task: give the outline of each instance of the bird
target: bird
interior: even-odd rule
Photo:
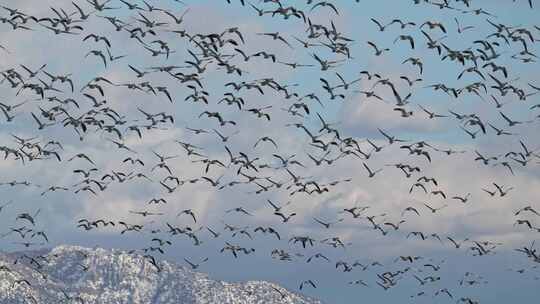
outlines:
[[[402,212],[401,216],[403,217],[406,212],[412,212],[416,213],[417,216],[420,216],[419,212],[413,207],[409,207],[405,208]]]
[[[424,74],[423,73],[423,65],[422,61],[418,58],[410,57],[403,61],[402,64],[408,63],[410,62],[413,66],[417,66],[419,70],[420,75]]]
[[[522,213],[527,211],[538,216],[540,216],[540,213],[539,213],[534,209],[530,206],[525,206],[514,213],[515,216],[517,216]]]
[[[453,196],[452,199],[457,200],[458,200],[463,203],[467,203],[467,202],[469,199],[471,195],[471,193],[468,193],[464,196]]]
[[[400,35],[394,40],[394,44],[395,43],[399,41],[408,41],[411,47],[411,49],[414,49],[415,47],[414,42],[414,38],[412,36],[408,35]]]
[[[509,191],[513,189],[515,187],[509,187],[505,189],[504,188],[506,187],[502,186],[501,186],[495,183],[492,183],[496,188],[499,193],[500,196],[503,197],[507,195]]]
[[[432,213],[436,213],[436,212],[445,208],[449,206],[447,205],[446,204],[441,206],[442,207],[434,208],[429,205],[425,203],[424,202],[424,206],[429,209]]]
[[[230,209],[225,212],[228,213],[235,212],[250,216],[252,216],[252,214],[247,211],[242,207],[235,207],[237,208]]]
[[[12,199],[11,201],[9,201],[0,205],[0,212],[2,212],[2,210],[13,203]]]
[[[194,223],[198,223],[197,222],[194,212],[190,209],[186,209],[181,211],[177,214],[177,217],[183,214],[187,214],[187,215],[191,216],[194,222]]]
[[[37,216],[41,211],[41,209],[39,209],[32,215],[31,215],[28,213],[21,213],[17,215],[16,220],[25,220],[34,226],[36,225],[35,219]]]
[[[196,264],[192,262],[185,258],[184,257],[184,261],[194,270],[198,269],[201,265],[203,263],[208,261],[208,258],[204,258],[201,262]]]
[[[424,26],[426,26],[427,25],[429,29],[434,29],[438,28],[439,29],[444,33],[446,34],[447,31],[446,30],[442,23],[433,21],[427,21],[420,25],[421,30]]]
[[[448,237],[446,238],[454,245],[456,249],[459,249],[463,243],[468,241],[468,238],[464,239],[462,242],[458,242],[453,239],[454,238]]]
[[[98,42],[103,41],[107,47],[108,46],[110,49],[111,45],[111,44],[109,40],[105,36],[101,36],[94,34],[89,34],[83,38],[83,41],[85,41],[89,39],[93,39],[94,42]]]
[[[285,44],[286,45],[290,48],[292,49],[293,48],[291,44],[282,36],[281,36],[279,32],[276,32],[272,33],[257,33],[257,35],[268,36],[272,38],[274,40],[278,40]],[[275,60],[274,61],[275,63]]]
[[[313,218],[315,222],[319,223],[320,224],[327,229],[331,228],[330,227],[330,226],[343,221],[345,219],[338,219],[337,221],[333,222],[325,222],[319,219],[315,218]]]
[[[397,142],[407,142],[404,140],[399,139],[394,136],[391,136],[389,135],[381,129],[379,128],[376,129],[388,140],[388,141],[390,145],[391,145]]]
[[[46,123],[41,122],[34,113],[31,113],[31,115],[36,122],[37,122],[38,126],[38,130],[43,130],[48,127],[56,125],[55,124],[54,122]],[[10,121],[14,118],[12,117],[10,118],[8,114],[4,112],[7,120]]]
[[[302,281],[299,288],[301,290],[305,287],[303,286],[308,286],[308,285],[314,288],[317,288],[315,284],[312,280],[305,280],[307,281]]]
[[[472,26],[462,26],[457,18],[454,18],[454,20],[458,29],[458,33],[461,34],[468,30],[474,29],[476,27]]]
[[[339,12],[334,4],[330,2],[326,1],[320,1],[311,7],[310,11],[312,11],[317,8],[320,7],[329,7],[335,14],[339,15]]]
[[[366,163],[363,163],[364,168],[368,171],[368,177],[371,178],[375,177],[376,174],[382,171],[382,169],[378,169],[374,171],[373,171],[368,167]]]
[[[387,52],[391,50],[388,48],[382,48],[382,49],[377,46],[374,42],[368,41],[367,44],[373,48],[375,52],[375,56],[380,56],[385,52]]]
[[[295,212],[288,214],[290,215],[285,215],[284,213],[280,212],[274,212],[274,215],[278,216],[282,218],[283,223],[285,223],[290,221],[292,217],[296,216],[296,214]]]
[[[283,208],[287,206],[292,202],[290,201],[288,201],[285,205],[281,206],[279,206],[272,202],[271,200],[267,199],[268,204],[269,203],[272,208],[274,212],[280,212],[282,209]]]

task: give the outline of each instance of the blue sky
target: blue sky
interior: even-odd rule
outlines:
[[[482,79],[472,74],[456,79],[463,67],[426,49],[425,40],[417,26],[401,30],[396,24],[380,33],[370,18],[386,23],[396,18],[415,22],[436,21],[443,23],[449,32],[443,43],[462,51],[494,31],[485,20],[530,29],[537,38],[540,32],[532,27],[538,20],[538,9],[529,10],[526,1],[472,1],[472,8],[482,8],[497,17],[478,16],[427,5],[414,5],[412,1],[365,1],[333,1],[339,6],[340,16],[323,7],[308,14],[313,23],[329,25],[332,20],[343,35],[354,40],[350,46],[353,59],[327,72],[313,67],[293,70],[259,59],[237,64],[247,72],[241,77],[229,75],[213,66],[202,76],[206,91],[211,93],[209,106],[182,101],[191,90],[173,82],[164,74],[147,76],[152,83],[167,85],[175,101],[172,105],[161,95],[155,96],[118,87],[107,87],[108,104],[132,119],[142,119],[137,107],[153,112],[166,111],[175,115],[175,124],[166,130],[147,131],[141,140],[131,133],[125,141],[149,164],[142,170],[155,178],[153,183],[135,182],[114,185],[97,196],[59,192],[40,196],[44,188],[0,186],[0,202],[15,202],[0,212],[0,233],[21,225],[15,219],[17,214],[41,209],[37,226],[47,231],[51,246],[68,243],[91,247],[97,246],[133,249],[148,246],[153,236],[147,231],[139,235],[120,235],[118,229],[103,229],[85,232],[75,227],[78,219],[107,218],[145,224],[146,229],[161,228],[164,220],[179,226],[192,225],[188,217],[174,217],[181,210],[193,207],[199,219],[194,228],[205,226],[221,231],[224,223],[253,228],[259,225],[275,226],[286,241],[294,235],[309,235],[319,240],[336,236],[353,244],[342,250],[322,244],[306,249],[261,235],[251,240],[222,231],[222,237],[213,241],[205,230],[198,231],[203,243],[195,248],[187,237],[174,237],[174,244],[163,257],[181,263],[184,256],[195,260],[209,256],[209,262],[200,269],[214,278],[233,281],[266,280],[278,283],[297,293],[301,280],[314,279],[319,287],[302,291],[330,303],[349,303],[360,300],[387,303],[402,301],[423,290],[428,295],[410,300],[422,303],[450,303],[462,297],[470,297],[484,303],[528,302],[536,298],[540,274],[530,261],[512,249],[528,246],[538,233],[514,225],[514,211],[529,204],[539,211],[540,179],[537,159],[525,167],[514,165],[515,177],[501,166],[484,166],[474,161],[476,149],[486,155],[500,155],[510,151],[520,151],[519,139],[532,148],[540,148],[538,112],[528,109],[538,102],[538,94],[519,102],[514,95],[496,98],[508,103],[501,110],[515,119],[534,121],[510,129],[516,136],[497,136],[491,132],[474,140],[458,128],[460,123],[451,117],[428,121],[418,104],[445,115],[451,110],[460,113],[474,113],[497,126],[507,128],[490,98],[491,90],[482,99],[472,94],[463,94],[457,99],[424,87],[439,82],[458,88]],[[248,81],[272,76],[282,84],[298,84],[294,89],[300,96],[313,92],[320,96],[325,107],[310,102],[311,113],[320,113],[328,122],[335,122],[342,136],[357,138],[367,150],[364,139],[369,138],[381,146],[386,141],[376,129],[380,128],[400,138],[432,143],[436,147],[464,150],[468,153],[449,156],[432,153],[433,161],[429,163],[419,157],[411,157],[396,145],[386,147],[369,161],[370,168],[384,168],[374,179],[367,178],[361,159],[345,158],[331,166],[311,167],[298,174],[315,177],[322,183],[351,177],[353,182],[341,184],[320,196],[296,195],[292,197],[281,189],[255,196],[251,186],[217,190],[204,183],[188,184],[167,195],[157,181],[163,175],[149,170],[157,162],[151,151],[182,156],[167,163],[180,178],[198,178],[204,173],[198,163],[192,163],[174,140],[188,141],[204,147],[206,155],[223,160],[227,157],[221,142],[214,135],[194,136],[184,128],[219,128],[212,120],[196,118],[204,109],[214,109],[239,122],[238,126],[218,129],[228,135],[240,130],[227,145],[269,162],[276,151],[269,146],[252,147],[257,138],[267,135],[277,139],[281,155],[296,154],[301,162],[310,163],[306,153],[318,155],[302,131],[284,125],[293,122],[303,122],[314,131],[321,127],[316,115],[293,120],[280,109],[290,104],[281,94],[248,92],[240,94],[254,107],[272,105],[272,122],[265,122],[217,102],[227,90],[222,85],[229,81]],[[124,33],[117,33],[102,18],[92,18],[83,33],[100,32],[110,38],[114,55],[129,55],[105,68],[97,58],[83,58],[87,52],[101,46],[89,41],[82,43],[82,36],[56,35],[36,26],[35,31],[13,31],[7,24],[0,24],[0,41],[10,52],[0,52],[0,71],[22,64],[33,68],[47,62],[46,70],[58,73],[72,73],[77,85],[74,95],[67,91],[60,95],[84,100],[79,91],[86,82],[99,75],[118,83],[137,81],[127,64],[142,68],[167,64],[182,65],[188,58],[186,41],[170,33],[161,33],[177,51],[168,60],[152,57]],[[293,36],[305,37],[305,25],[297,19],[259,17],[248,7],[241,7],[238,1],[186,1],[187,8],[172,1],[161,0],[151,2],[180,14],[189,7],[182,29],[198,33],[220,32],[225,28],[239,26],[247,42],[241,46],[248,54],[263,50],[275,53],[279,60],[316,64],[310,54],[315,53],[322,58],[335,58],[334,54],[319,47],[307,51],[294,42]],[[15,146],[10,134],[29,137],[37,134],[43,143],[52,138],[64,142],[63,159],[80,152],[89,153],[99,166],[101,175],[116,170],[127,172],[138,169],[120,163],[127,156],[104,139],[111,137],[101,132],[90,133],[81,143],[72,131],[58,126],[37,132],[29,112],[38,112],[36,96],[26,91],[18,95],[4,83],[0,87],[1,101],[10,104],[31,99],[20,111],[16,120],[7,124],[0,115],[0,146]],[[35,161],[23,166],[15,159],[0,160],[0,182],[26,179],[46,187],[53,185],[72,186],[80,179],[71,171],[87,165],[79,160],[71,162]],[[402,96],[412,92],[410,108],[414,113],[413,118],[401,118],[394,110],[392,91],[379,85],[375,90],[387,103],[365,98],[352,90],[371,90],[374,82],[363,79],[346,92],[346,100],[330,100],[321,88],[321,77],[337,85],[336,71],[348,80],[357,78],[362,70],[377,72],[393,81]],[[422,167],[424,175],[437,177],[443,190],[450,195],[471,194],[471,202],[465,205],[416,192],[408,194],[412,179],[406,179],[398,169],[385,166],[397,162],[408,162]],[[379,220],[398,222],[405,207],[414,206],[423,212],[421,217],[406,215],[402,230],[383,237],[364,219],[353,219],[338,212],[355,205],[370,206],[366,215],[387,214]],[[418,241],[406,237],[411,230],[463,239],[501,242],[494,255],[476,257],[467,249],[456,250],[446,241],[442,244],[435,240]],[[530,93],[527,83],[540,85],[537,63],[524,64],[510,58],[519,48],[514,44],[507,48],[501,45],[502,55],[496,62],[509,68],[509,79],[520,77],[515,83]],[[0,1],[3,5],[15,6],[28,13],[43,16],[51,15],[50,6],[74,10],[69,1],[31,1]],[[294,201],[286,210],[299,214],[291,223],[282,224],[265,202],[267,198],[279,202]],[[385,291],[375,284],[378,273],[403,269],[411,267],[395,287]],[[402,63],[407,57],[420,57],[424,63],[423,82],[409,89],[398,76],[418,77],[417,68]],[[345,273],[336,270],[335,263],[339,261],[368,263],[379,260],[384,267]],[[235,259],[219,251],[227,240],[256,250],[256,254]],[[495,183],[516,187],[508,197],[492,199],[480,189]],[[467,271],[482,276],[489,283],[460,288],[458,282]],[[271,259],[270,252],[275,248],[303,254],[290,263]],[[129,210],[148,210],[167,213],[153,223],[131,214]],[[295,46],[293,50],[256,33],[277,31]],[[0,248],[7,250],[20,250],[19,239],[10,235],[0,240]],[[441,276],[441,281],[420,286],[410,274]],[[393,260],[400,255],[417,255],[425,258],[411,265]],[[166,196],[169,204],[150,208],[145,204],[151,197]],[[413,35],[416,45],[414,52],[405,42],[393,42],[401,34]],[[329,230],[312,221],[314,217],[331,221],[345,218]],[[236,178],[234,169],[210,171],[212,178],[226,173],[226,181]],[[253,217],[224,212],[239,205],[254,213]],[[366,41],[392,50],[377,58]],[[321,251],[333,262],[316,261],[305,263],[308,257]],[[462,25],[473,25],[474,29],[458,35],[454,21],[457,16]],[[440,272],[431,272],[421,265],[428,261],[435,263],[443,261]],[[447,207],[433,215],[423,206],[424,202]],[[132,12],[120,8],[113,14],[130,21]],[[447,287],[454,295],[454,300],[433,293]],[[370,287],[351,286],[348,282],[363,279]],[[289,1],[287,5],[296,5],[310,11],[303,1]],[[273,177],[284,181],[287,173],[274,171]],[[433,37],[442,37],[444,33],[424,28]],[[161,20],[168,20],[164,15],[150,14]],[[532,223],[540,223],[537,218],[529,217]]]

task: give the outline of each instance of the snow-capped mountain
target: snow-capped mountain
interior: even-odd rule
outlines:
[[[259,281],[254,281],[243,283],[230,283],[208,279],[207,275],[195,272],[190,269],[165,261],[159,261],[160,272],[143,256],[119,251],[100,249],[93,249],[71,246],[59,246],[48,252],[28,252],[26,256],[46,255],[47,260],[39,258],[32,260],[28,258],[19,259],[15,264],[15,254],[0,254],[0,304],[29,303],[67,303],[110,304],[173,304],[208,303],[219,304],[223,303],[248,304],[260,303],[271,304],[276,303],[320,304],[320,301],[289,292],[276,284]],[[17,257],[22,255],[18,252]]]

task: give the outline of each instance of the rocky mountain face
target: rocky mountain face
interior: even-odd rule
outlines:
[[[289,292],[276,284],[260,281],[254,281],[243,283],[230,283],[213,280],[206,275],[166,261],[157,262],[160,271],[151,263],[150,259],[140,255],[102,249],[93,249],[71,246],[59,246],[47,252],[29,252],[13,254],[0,254],[0,304],[29,303],[143,304],[200,304],[204,303],[221,304],[231,303],[240,304],[253,304],[257,303],[274,304],[320,304],[320,301]]]

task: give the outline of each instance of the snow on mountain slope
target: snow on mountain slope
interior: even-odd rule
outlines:
[[[166,261],[159,261],[160,272],[143,256],[119,251],[113,251],[102,249],[93,249],[71,246],[59,246],[48,252],[27,252],[26,256],[35,257],[39,255],[46,256],[47,260],[36,258],[33,262],[26,257],[15,263],[15,254],[0,254],[0,304],[29,303],[76,303],[99,304],[200,304],[208,303],[219,304],[253,304],[257,303],[274,304],[320,304],[320,301],[292,293],[275,284],[259,281],[254,281],[243,283],[230,283],[208,279],[207,275],[199,273]],[[22,279],[28,280],[29,285]],[[16,256],[22,256],[18,252]]]

